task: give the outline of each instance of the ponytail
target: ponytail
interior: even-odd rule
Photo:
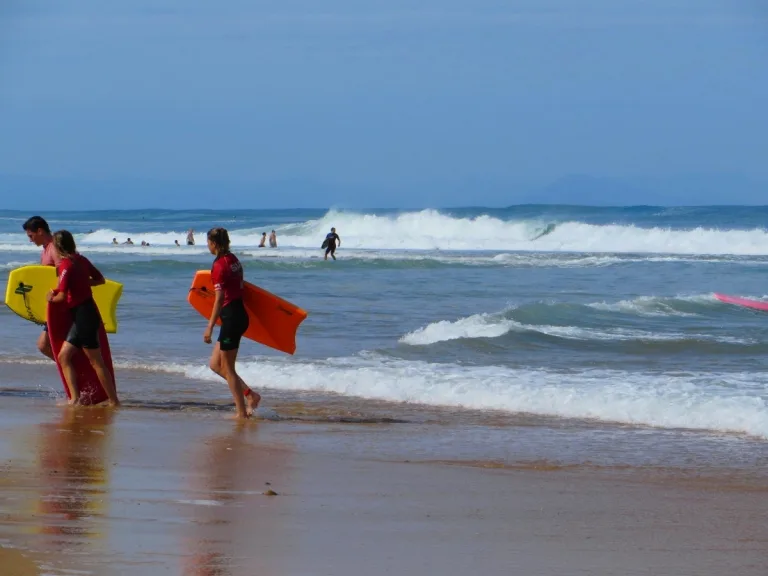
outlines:
[[[224,228],[219,227],[210,229],[207,234],[207,239],[215,245],[218,253],[224,253],[229,251],[230,247],[230,239],[227,230]]]

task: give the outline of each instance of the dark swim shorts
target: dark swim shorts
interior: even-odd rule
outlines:
[[[101,323],[100,315],[94,301],[90,299],[75,307],[70,310],[72,316],[73,322],[65,340],[77,348],[95,349],[99,349],[99,330]]]
[[[239,348],[241,338],[247,330],[249,326],[249,318],[241,298],[230,303],[221,310],[220,318],[222,322],[218,339],[220,346],[220,350],[225,351],[235,350]]]

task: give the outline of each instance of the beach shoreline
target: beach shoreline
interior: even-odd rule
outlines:
[[[401,424],[282,421],[233,422],[220,413],[127,409],[116,411],[95,408],[73,411],[44,398],[5,398],[0,408],[0,464],[2,471],[0,546],[16,549],[48,575],[76,570],[86,574],[356,574],[415,573],[638,574],[763,574],[768,536],[761,514],[768,481],[755,470],[715,470],[707,476],[700,467],[598,466],[586,461],[568,464],[538,460],[483,460],[464,457],[468,446],[479,441],[464,427],[439,426],[441,435],[457,446],[453,458],[435,458],[451,451],[399,439],[413,434]]]

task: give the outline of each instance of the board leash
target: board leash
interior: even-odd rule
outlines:
[[[22,296],[23,301],[28,315],[29,320],[36,324],[41,326],[46,325],[46,322],[38,319],[32,311],[28,297],[28,293],[34,288],[30,285],[26,285],[22,282],[19,282],[19,286],[15,289],[15,293]]]

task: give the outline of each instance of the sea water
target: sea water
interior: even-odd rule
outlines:
[[[286,391],[365,402],[386,401],[398,406],[443,408],[457,413],[467,409],[543,417],[550,423],[572,418],[606,426],[625,425],[660,430],[693,430],[702,435],[727,433],[768,440],[768,315],[718,302],[712,294],[718,292],[760,299],[768,297],[768,231],[764,228],[768,207],[636,207],[616,208],[523,206],[500,209],[328,211],[307,210],[51,212],[43,214],[53,229],[67,228],[74,233],[80,250],[109,278],[125,284],[118,310],[119,332],[110,338],[121,394],[125,401],[193,394],[204,403],[229,399],[228,387],[206,368],[210,347],[202,341],[206,322],[185,301],[194,271],[210,268],[212,258],[205,245],[205,231],[216,225],[229,229],[233,250],[244,265],[246,279],[307,309],[308,317],[299,329],[297,353],[291,357],[245,340],[238,361],[242,377],[266,397]],[[49,363],[34,347],[41,328],[17,318],[6,307],[0,308],[0,362],[8,367]],[[20,226],[30,214],[0,210],[0,271],[39,262],[40,249],[29,242]],[[0,387],[63,394],[56,377],[9,382],[8,370]],[[320,244],[333,225],[342,239],[336,261],[324,261]],[[262,232],[277,231],[278,248],[258,248]],[[195,229],[196,245],[185,246],[186,231]]]

